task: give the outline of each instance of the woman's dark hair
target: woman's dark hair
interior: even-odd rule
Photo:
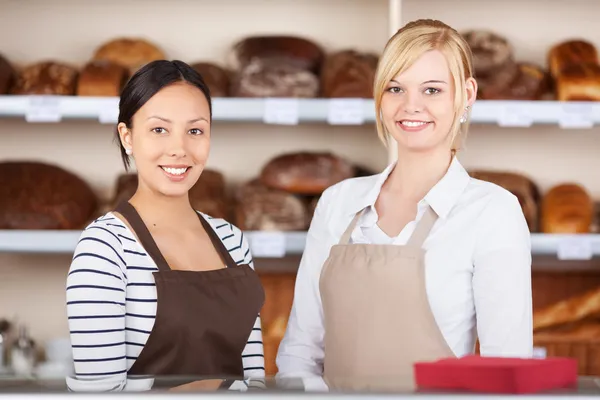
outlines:
[[[209,105],[210,118],[212,121],[212,108],[210,92],[208,87],[201,75],[189,65],[179,60],[170,61],[166,60],[157,60],[147,64],[137,71],[128,81],[122,90],[120,97],[118,123],[124,123],[130,130],[132,126],[132,118],[139,109],[158,92],[162,89],[172,84],[179,82],[186,82],[198,88],[205,96]],[[130,168],[130,160],[123,147],[120,140],[118,129],[116,131],[116,138],[121,152],[121,156],[126,170]]]

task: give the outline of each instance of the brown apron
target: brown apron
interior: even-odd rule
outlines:
[[[249,265],[237,265],[211,226],[202,216],[198,215],[203,226],[227,267],[222,269],[203,271],[171,270],[137,211],[129,202],[122,202],[116,209],[128,222],[135,232],[144,248],[156,263],[159,271],[153,272],[157,293],[157,308],[155,322],[147,342],[127,375],[151,375],[157,378],[172,376],[168,381],[154,387],[171,387],[200,379],[227,379],[227,382],[244,377],[242,354],[264,302],[265,296],[259,277]]]
[[[437,219],[435,212],[429,206],[405,246],[393,245],[349,244],[350,236],[364,210],[356,214],[338,244],[332,247],[330,254],[323,267],[320,279],[320,289],[324,313],[325,338],[324,378],[330,389],[345,391],[414,391],[413,363],[455,356],[449,347],[437,325],[429,305],[425,286],[424,251],[421,247]]]

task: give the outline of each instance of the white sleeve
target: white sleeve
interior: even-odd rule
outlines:
[[[324,347],[324,326],[319,284],[321,269],[328,256],[330,245],[329,245],[327,216],[333,188],[329,188],[323,194],[317,205],[313,218],[308,231],[306,243],[297,274],[295,288],[294,299],[285,335],[280,344],[276,361],[278,369],[277,378],[278,384],[285,385],[285,381],[289,379],[290,384],[296,378],[302,378],[305,391],[320,391],[328,389],[322,377],[323,371]]]
[[[530,233],[520,205],[516,197],[508,193],[492,198],[480,219],[480,228],[474,254],[474,263],[473,286],[478,335],[480,343],[480,353],[485,356],[531,357],[533,352],[531,270],[531,248]]]

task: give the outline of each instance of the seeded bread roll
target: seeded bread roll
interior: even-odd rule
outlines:
[[[13,94],[22,95],[74,95],[76,88],[78,72],[74,67],[62,63],[51,61],[45,61],[28,66],[21,70],[12,91]]]

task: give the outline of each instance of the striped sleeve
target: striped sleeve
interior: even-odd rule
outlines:
[[[122,391],[126,384],[127,366],[125,336],[125,305],[127,276],[120,237],[113,233],[107,224],[96,221],[90,225],[83,231],[75,250],[66,281],[66,305],[74,365],[74,375],[66,380],[71,391]]]

